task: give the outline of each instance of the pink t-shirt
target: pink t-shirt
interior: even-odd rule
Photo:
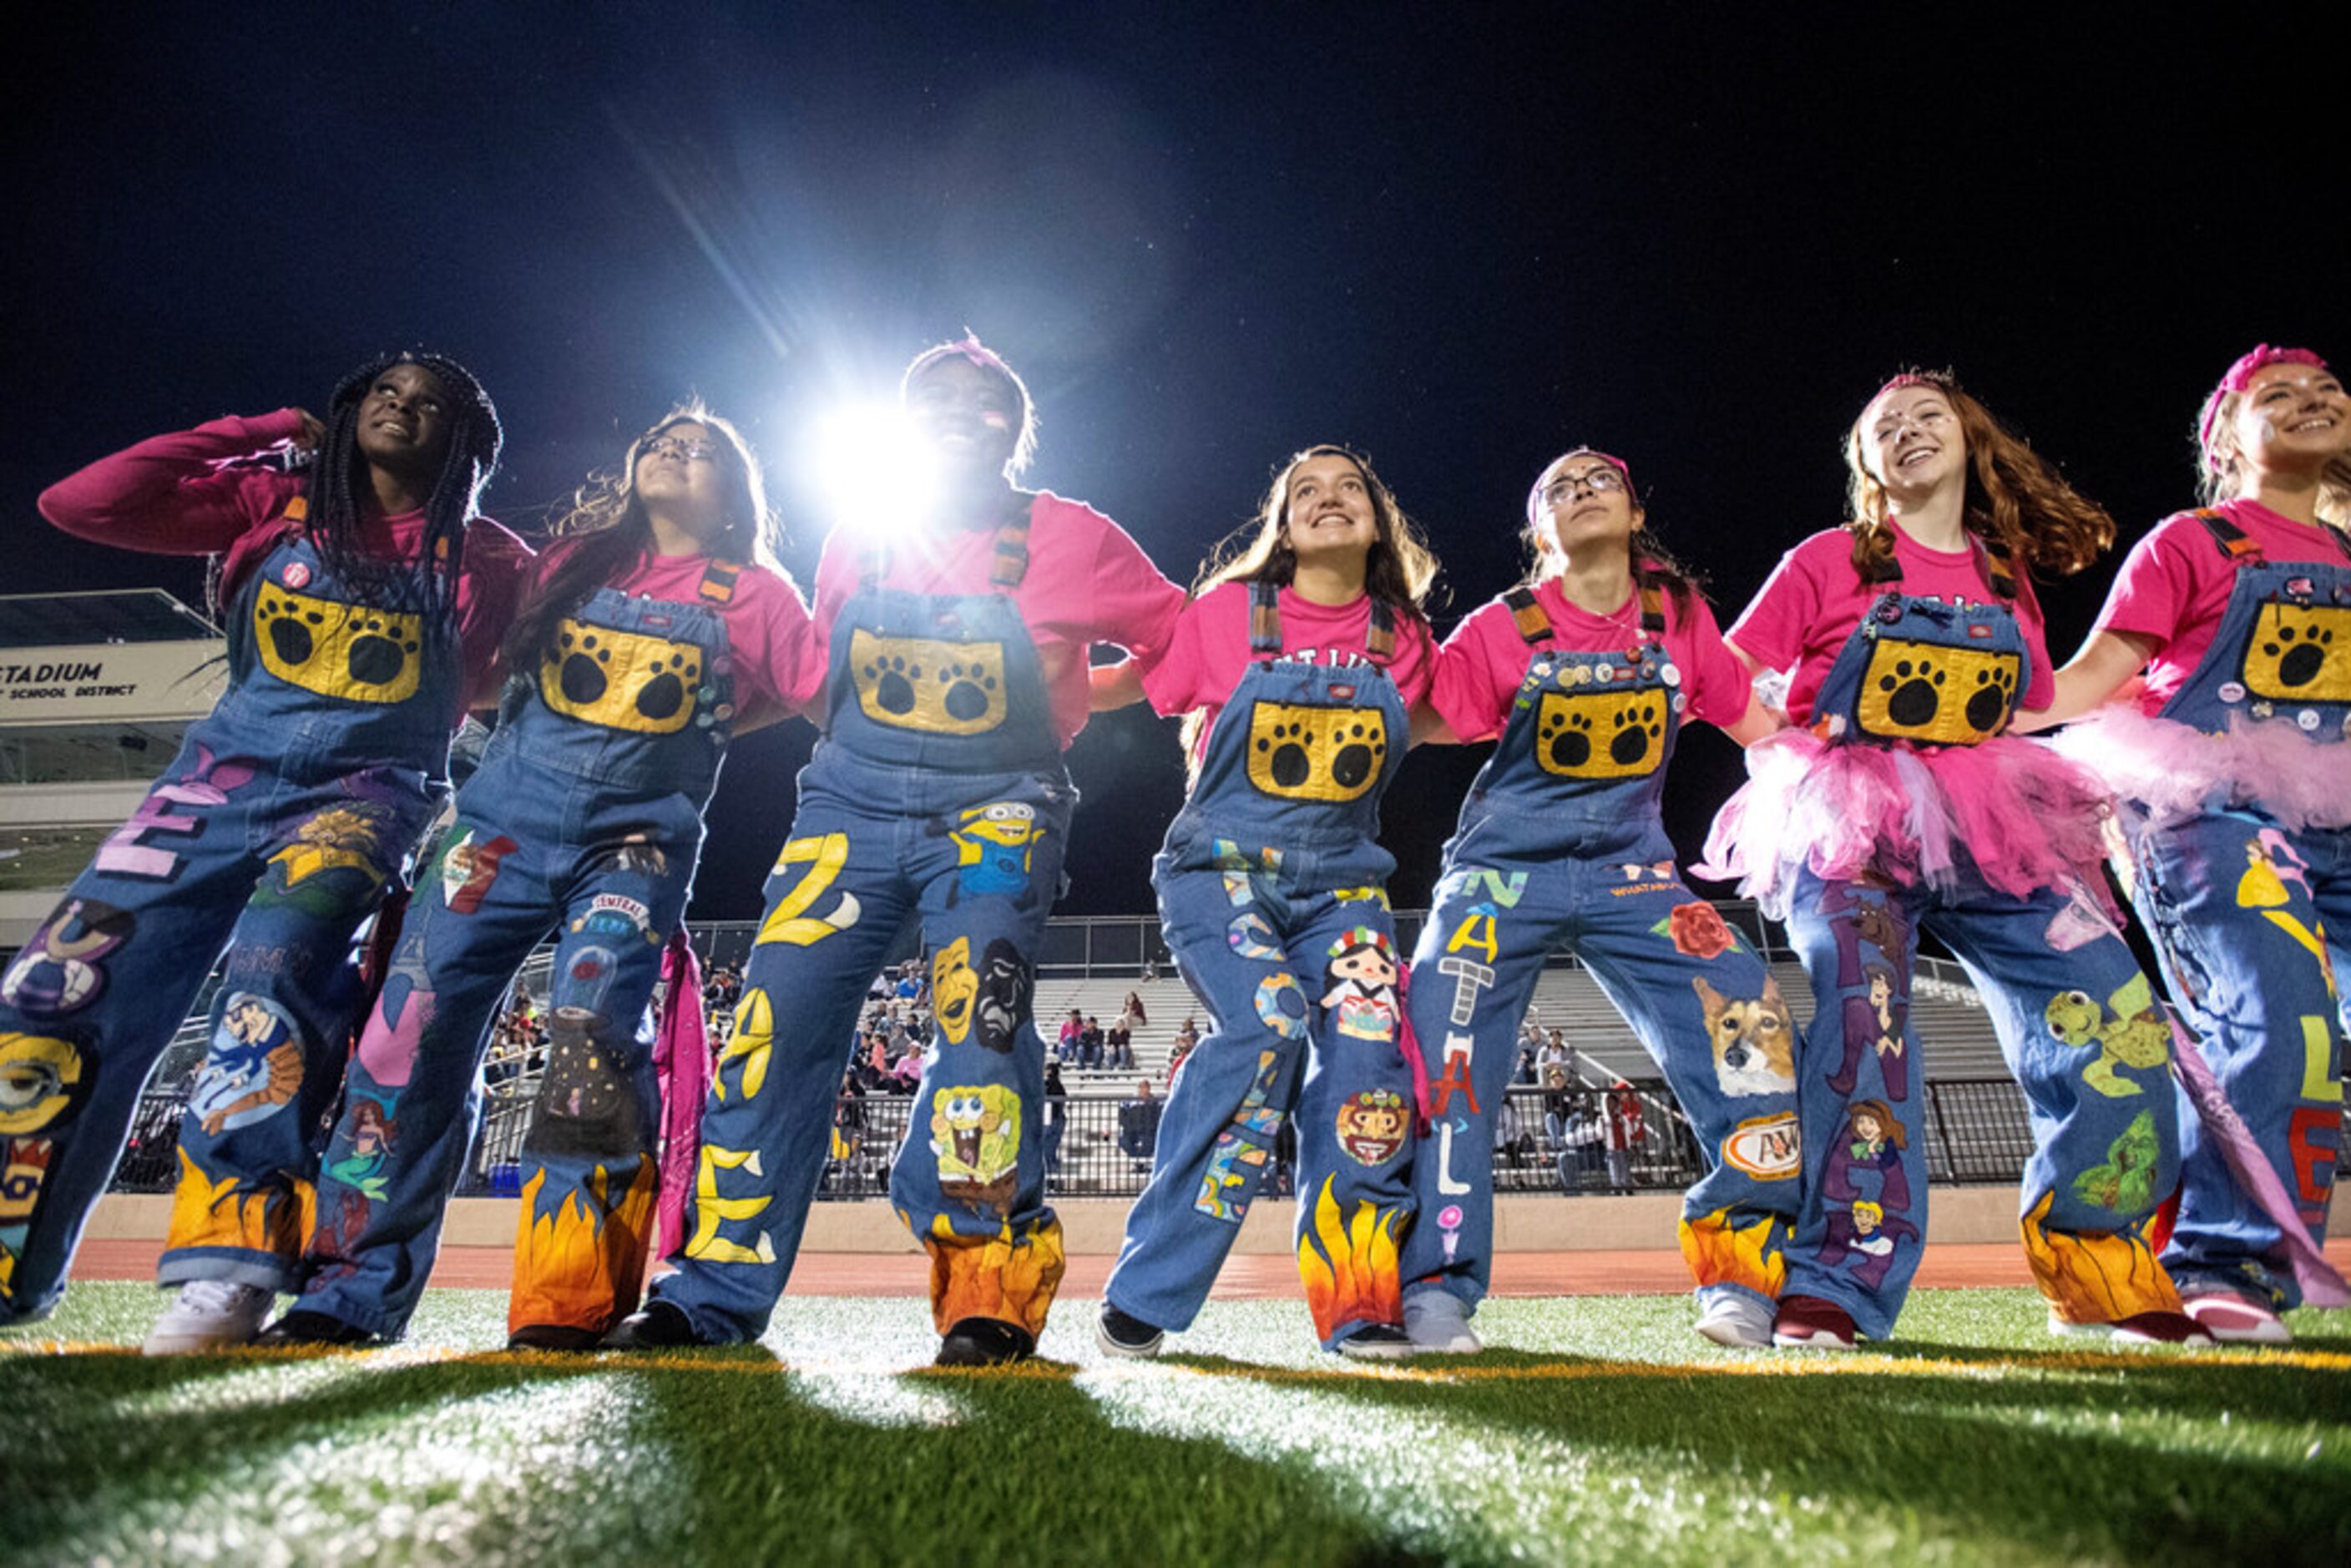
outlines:
[[[2190,512],[2168,517],[2138,540],[2124,560],[2094,630],[2129,632],[2152,639],[2158,646],[2149,662],[2140,706],[2148,715],[2157,714],[2184,684],[2212,644],[2234,584],[2236,563],[2224,554],[2202,522]],[[2351,566],[2334,530],[2289,519],[2253,500],[2239,499],[2215,508],[2262,548],[2262,559],[2273,564],[2308,563]]]
[[[1065,748],[1088,719],[1090,649],[1098,643],[1123,647],[1141,658],[1165,643],[1186,602],[1183,591],[1166,580],[1134,540],[1114,521],[1081,504],[1042,492],[1031,511],[1027,574],[1011,596],[1040,655],[1051,703],[1054,727]],[[975,595],[991,592],[996,528],[980,527],[896,543],[881,585],[919,593]],[[811,631],[819,653],[828,652],[840,610],[861,588],[865,540],[838,528],[828,538],[817,574]],[[823,689],[824,659],[817,658],[791,706],[803,706],[816,700]]]
[[[1795,725],[1810,723],[1813,700],[1843,645],[1886,585],[1865,583],[1852,563],[1853,534],[1838,528],[1815,534],[1790,550],[1727,634],[1727,640],[1768,669],[1792,672],[1786,709]],[[1998,602],[1977,550],[1932,550],[1911,538],[1895,524],[1896,557],[1902,570],[1901,591],[1914,596],[1978,603]],[[2042,612],[2028,583],[2020,572],[2013,608],[2031,663],[2032,680],[2018,706],[2048,707],[2055,694]]]
[[[1249,583],[1230,581],[1218,584],[1186,607],[1163,650],[1137,656],[1145,694],[1155,709],[1165,716],[1206,709],[1200,745],[1250,663]],[[1340,667],[1371,662],[1366,648],[1373,603],[1367,593],[1340,607],[1319,605],[1283,587],[1278,596],[1283,660]],[[1395,653],[1385,667],[1407,708],[1426,696],[1436,660],[1434,637],[1419,617],[1399,612],[1395,618]]]
[[[47,488],[37,500],[42,514],[66,533],[120,548],[165,554],[224,554],[223,598],[226,601],[279,538],[286,505],[305,491],[302,476],[237,463],[290,443],[302,430],[298,411],[288,409],[260,417],[225,416],[188,431],[156,436],[92,464]],[[497,646],[519,601],[533,553],[522,540],[490,519],[476,517],[468,526],[457,601],[468,706],[485,706],[496,699]],[[415,560],[425,525],[423,512],[363,517],[360,538],[368,552],[387,559]]]
[[[1499,597],[1475,611],[1457,627],[1441,649],[1430,695],[1431,704],[1462,742],[1478,742],[1500,735],[1527,671],[1531,648],[1520,633],[1509,606]],[[1686,716],[1727,727],[1741,718],[1750,701],[1748,671],[1726,647],[1711,610],[1702,599],[1693,598],[1687,614],[1675,594],[1666,593],[1663,645],[1681,676],[1680,693],[1687,698]],[[1569,653],[1631,648],[1639,642],[1639,601],[1635,592],[1612,615],[1594,615],[1569,601],[1557,578],[1537,584],[1534,597],[1551,620],[1552,633],[1542,646]]]
[[[757,695],[789,712],[797,706],[792,695],[808,685],[807,669],[813,664],[820,678],[822,660],[813,655],[809,616],[792,582],[770,570],[755,564],[746,565],[735,581],[732,597],[720,606],[737,687],[734,701],[742,709]],[[709,562],[696,554],[667,556],[646,552],[609,585],[618,591],[675,603],[702,603],[700,591]],[[540,576],[544,580],[562,557],[560,548],[549,551]]]

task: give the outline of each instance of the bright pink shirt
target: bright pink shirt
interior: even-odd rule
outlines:
[[[1520,633],[1510,607],[1499,597],[1475,611],[1456,628],[1440,651],[1429,702],[1460,740],[1468,744],[1499,737],[1512,710],[1533,649]],[[1682,677],[1678,692],[1687,698],[1686,716],[1727,727],[1740,719],[1748,706],[1750,683],[1747,670],[1726,647],[1713,613],[1703,599],[1693,597],[1686,612],[1675,594],[1666,593],[1663,645]],[[1557,578],[1537,584],[1534,598],[1551,620],[1552,634],[1541,646],[1568,653],[1632,648],[1640,641],[1637,592],[1609,615],[1594,615],[1568,601]]]
[[[2144,712],[2155,715],[2183,685],[2211,646],[2234,585],[2235,567],[2193,513],[2181,513],[2166,519],[2137,542],[2124,560],[2094,630],[2135,633],[2156,643],[2140,702]],[[2238,499],[2215,507],[2259,545],[2267,562],[2349,565],[2336,532],[2324,526],[2297,523],[2252,500]]]
[[[731,663],[737,686],[734,703],[742,709],[755,695],[790,713],[797,706],[791,695],[808,684],[807,668],[813,663],[820,680],[822,659],[812,655],[809,615],[793,583],[778,572],[749,563],[736,579],[732,597],[718,607],[726,625]],[[665,556],[646,551],[609,585],[622,593],[677,603],[701,602],[700,591],[709,562],[699,554]],[[539,576],[543,581],[563,557],[560,547],[549,552]]]
[[[1200,745],[1250,663],[1249,583],[1221,582],[1185,607],[1171,637],[1155,655],[1137,654],[1145,693],[1155,710],[1167,716],[1205,709]],[[1371,662],[1366,647],[1373,602],[1367,593],[1340,606],[1317,605],[1284,586],[1278,595],[1283,660],[1340,667]],[[1436,660],[1435,638],[1418,616],[1399,612],[1395,619],[1395,652],[1385,667],[1407,708],[1426,695]]]
[[[1865,583],[1852,563],[1853,534],[1838,528],[1815,534],[1790,550],[1728,633],[1727,640],[1768,669],[1792,672],[1786,708],[1795,725],[1810,723],[1813,701],[1843,644],[1886,586]],[[1979,551],[1944,551],[1928,549],[1904,534],[1898,524],[1893,526],[1902,592],[1947,601],[1997,602]],[[2028,583],[2020,572],[2013,608],[2031,663],[2032,680],[2018,706],[2048,707],[2055,694],[2042,612]]]
[[[1123,647],[1141,658],[1165,643],[1185,604],[1184,591],[1165,580],[1131,537],[1103,514],[1047,492],[1031,510],[1028,571],[1011,596],[1039,652],[1050,693],[1054,727],[1065,748],[1088,719],[1090,650],[1096,643]],[[896,543],[881,585],[926,594],[977,595],[990,593],[996,529],[980,527]],[[811,630],[817,650],[828,652],[839,612],[862,586],[864,539],[838,528],[829,538],[817,573]],[[824,659],[813,659],[791,706],[812,704],[823,691]]]
[[[165,554],[224,554],[223,599],[227,600],[280,538],[287,504],[305,491],[302,476],[237,462],[289,444],[302,429],[298,411],[287,409],[263,417],[223,417],[188,431],[156,436],[92,464],[46,489],[37,501],[44,517],[67,533],[119,548]],[[468,526],[457,603],[469,707],[494,701],[497,646],[519,601],[533,553],[520,539],[490,519],[476,517]],[[362,541],[370,553],[389,559],[415,560],[425,521],[421,511],[362,518]]]

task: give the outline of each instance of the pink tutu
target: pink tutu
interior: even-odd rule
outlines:
[[[1719,811],[1697,869],[1702,875],[1740,878],[1740,890],[1779,918],[1798,868],[1827,880],[1850,883],[1870,874],[1951,892],[1969,864],[1992,888],[2022,897],[2042,887],[2069,888],[2085,877],[2103,894],[2093,870],[2103,858],[2108,792],[2092,774],[2036,741],[2003,736],[1972,747],[1929,748],[1832,744],[1805,730],[1791,729],[1757,742],[1746,752],[1750,780]]]
[[[2351,742],[2323,742],[2308,737],[2291,723],[2254,721],[2233,715],[2227,733],[2215,736],[2177,721],[2149,716],[2126,704],[2098,710],[2070,726],[2052,741],[2060,751],[2103,779],[2127,810],[2137,810],[2156,827],[2213,809],[2253,809],[2291,831],[2351,826]]]

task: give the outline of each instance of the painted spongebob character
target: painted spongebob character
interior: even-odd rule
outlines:
[[[936,1159],[943,1196],[1000,1215],[1008,1212],[1017,1190],[1021,1100],[1016,1092],[1004,1085],[957,1085],[936,1091],[930,1123],[930,1147]]]

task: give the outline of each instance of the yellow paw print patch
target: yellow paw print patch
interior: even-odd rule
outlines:
[[[674,733],[685,727],[693,716],[703,670],[703,652],[699,645],[565,619],[559,627],[554,647],[541,664],[540,681],[542,698],[552,711],[600,727],[655,735]]]
[[[417,613],[389,611],[312,596],[266,580],[256,596],[253,613],[256,641],[264,667],[282,681],[319,695],[359,702],[392,704],[406,700],[419,689],[423,619]]]
[[[2351,609],[2324,605],[2307,606],[2273,601],[2260,607],[2243,664],[2243,684],[2250,695],[2280,702],[2351,702]]]
[[[1379,779],[1389,747],[1384,714],[1378,709],[1258,702],[1251,709],[1247,773],[1250,783],[1264,794],[1282,799],[1343,802],[1362,798]]]
[[[968,736],[994,730],[1004,721],[1006,710],[1003,644],[994,642],[966,643],[879,636],[859,628],[852,631],[850,650],[851,667],[861,710],[874,723],[930,734]]]
[[[1644,777],[1662,766],[1668,697],[1665,691],[1655,687],[1618,692],[1543,692],[1537,707],[1535,756],[1541,769],[1557,776],[1583,779]]]
[[[1970,745],[1988,738],[2004,728],[2017,696],[2022,658],[2015,652],[1993,652],[1883,637],[1875,643],[1857,704],[1857,727],[1867,736],[1933,745]]]

